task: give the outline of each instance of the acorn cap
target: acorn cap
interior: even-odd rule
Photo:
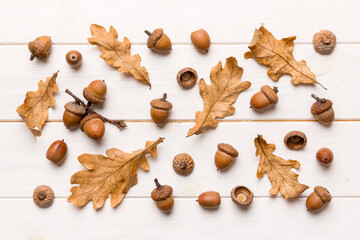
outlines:
[[[313,35],[313,44],[314,48],[318,53],[323,54],[330,54],[333,50],[335,48],[336,42],[336,37],[334,33],[328,30],[322,30]]]
[[[194,166],[194,161],[190,155],[186,153],[180,153],[175,156],[173,160],[173,168],[175,172],[181,175],[186,176],[190,174],[193,170]]]
[[[101,116],[101,115],[94,113],[96,114],[91,114],[86,116],[81,120],[79,126],[80,124],[80,128],[83,132],[84,131],[84,127],[87,121],[92,120],[90,119],[98,118],[102,120],[103,121],[102,117]]]
[[[331,100],[322,98],[324,99],[319,100],[321,101],[316,101],[315,104],[314,102],[311,108],[311,113],[314,115],[316,115],[324,112],[330,109],[330,107],[331,109],[333,104]]]
[[[87,88],[86,86],[83,90],[83,95],[86,100],[92,103],[97,104],[103,104],[105,101],[105,97],[101,98],[90,93],[87,89]]]
[[[187,67],[180,70],[177,75],[177,81],[180,86],[186,89],[188,89],[194,86],[197,81],[198,77],[196,70],[192,69],[194,68]],[[188,79],[185,79],[184,76],[187,76]],[[187,74],[189,75],[185,75],[185,73]]]
[[[331,201],[332,197],[329,191],[325,188],[321,186],[316,186],[314,189],[314,191],[320,198],[324,203],[327,203]]]
[[[268,85],[265,85],[261,87],[261,91],[268,99],[271,103],[272,104],[276,104],[278,102],[278,98],[277,93],[278,92],[277,87],[272,88]]]
[[[77,115],[85,115],[86,113],[86,109],[81,105],[75,102],[69,102],[64,105],[65,110]]]
[[[306,146],[307,140],[307,138],[305,134],[299,131],[291,131],[285,135],[284,140],[283,140],[286,146],[290,149],[294,150],[298,150],[302,149]]]
[[[172,109],[173,105],[168,101],[167,101],[162,98],[158,98],[160,99],[153,99],[150,103],[150,105],[154,108],[160,109],[163,110],[168,110]]]
[[[46,208],[52,205],[52,204],[54,200],[54,193],[52,189],[49,186],[45,185],[41,185],[37,187],[36,187],[33,193],[33,200],[35,203],[37,205],[42,208]]]
[[[147,47],[150,48],[154,47],[159,39],[163,36],[163,29],[161,28],[157,28],[159,29],[155,29],[151,35],[149,37],[147,41]]]
[[[234,147],[229,144],[223,143],[221,143],[217,145],[218,149],[221,151],[226,153],[235,158],[238,157],[238,152]]]
[[[238,185],[240,186],[238,186],[234,187],[231,192],[231,198],[233,202],[241,206],[247,206],[251,204],[254,196],[252,191],[247,188],[247,187]]]
[[[159,201],[164,200],[172,196],[173,191],[172,187],[167,185],[161,185],[161,187],[156,187],[151,193],[151,198],[155,201]]]

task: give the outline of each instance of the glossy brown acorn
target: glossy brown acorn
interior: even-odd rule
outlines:
[[[199,30],[192,32],[190,37],[193,44],[198,50],[202,51],[207,52],[210,46],[211,42],[209,34],[203,29],[199,29]]]
[[[100,115],[98,114],[91,114],[86,116],[81,120],[80,125],[80,129],[84,132],[91,138],[97,140],[95,139],[99,139],[104,136],[105,131],[105,127],[102,119]]]
[[[94,80],[87,87],[83,89],[83,95],[86,100],[92,103],[97,104],[103,104],[105,101],[105,97],[107,92],[107,88],[106,84],[104,80]]]
[[[67,144],[63,141],[65,140],[58,140],[54,142],[53,142],[48,149],[46,155],[47,159],[55,163],[60,163],[64,158],[67,152]]]
[[[82,54],[78,51],[74,50],[70,50],[66,55],[66,60],[69,65],[74,68],[78,68],[81,65],[82,61]]]
[[[153,33],[152,33],[147,30],[145,30],[145,32],[149,37],[147,41],[147,47],[159,52],[167,52],[171,50],[172,46],[172,44],[170,38],[164,33],[162,28],[158,28],[153,31]]]
[[[316,159],[321,163],[326,165],[331,163],[333,160],[333,152],[328,148],[321,148],[317,151],[316,155]]]
[[[218,150],[216,152],[214,159],[215,164],[218,169],[222,170],[228,168],[233,162],[236,157],[238,157],[238,151],[232,146],[228,144],[222,143],[221,143],[217,145]]]
[[[67,129],[78,125],[83,117],[86,113],[86,109],[81,105],[75,102],[69,102],[64,105],[65,110],[63,114],[63,122]]]
[[[160,125],[166,122],[170,114],[170,110],[171,110],[173,106],[172,105],[169,101],[165,100],[167,99],[167,95],[168,94],[164,93],[162,98],[157,99],[153,99],[150,103],[151,107],[150,114],[152,119],[156,124]]]
[[[214,209],[219,207],[221,203],[221,198],[219,193],[214,191],[210,191],[200,194],[199,196],[197,202],[198,200],[199,205],[205,208]]]
[[[330,192],[325,188],[321,186],[317,186],[314,188],[314,192],[310,194],[306,201],[306,206],[309,212],[310,211],[318,211],[322,209],[326,204],[330,202],[332,198]]]
[[[258,92],[253,95],[250,101],[250,105],[252,109],[256,110],[263,109],[278,102],[278,98],[277,94],[278,92],[278,88],[274,86],[272,89],[269,85],[265,85],[261,87],[261,91]]]

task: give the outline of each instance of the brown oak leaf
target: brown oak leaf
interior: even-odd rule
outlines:
[[[41,79],[38,84],[38,91],[30,91],[26,93],[26,96],[23,104],[18,107],[16,111],[24,121],[34,136],[41,136],[41,132],[42,128],[46,121],[48,116],[48,108],[54,106],[56,102],[53,94],[59,91],[56,81],[57,76],[59,72],[55,72],[52,77],[48,77],[44,83]]]
[[[147,71],[145,67],[140,66],[141,58],[138,53],[132,57],[130,49],[131,44],[128,38],[124,37],[122,42],[119,41],[117,32],[111,25],[108,33],[105,28],[96,24],[92,24],[90,27],[92,38],[88,38],[89,43],[93,45],[97,45],[101,52],[103,53],[100,57],[107,63],[113,67],[118,69],[119,72],[131,74],[135,78],[148,85],[151,87],[149,76]]]
[[[287,199],[296,198],[309,187],[298,182],[298,174],[294,173],[291,168],[299,169],[300,165],[299,161],[293,160],[285,160],[273,154],[273,152],[276,148],[275,144],[268,144],[261,134],[255,138],[254,142],[256,149],[256,156],[260,156],[260,160],[257,169],[257,177],[260,178],[266,173],[267,174],[272,186],[269,192],[271,195],[275,195],[279,192]]]
[[[110,194],[111,194],[111,206],[113,207],[119,204],[131,187],[137,184],[137,168],[139,167],[145,171],[149,171],[149,165],[146,158],[146,154],[151,154],[154,159],[157,155],[157,145],[163,141],[163,138],[160,138],[155,141],[147,141],[144,149],[136,150],[131,153],[127,153],[115,148],[109,149],[105,152],[107,156],[101,155],[83,154],[78,157],[79,162],[86,168],[86,170],[82,170],[72,175],[70,182],[73,184],[79,184],[79,186],[75,186],[70,189],[72,194],[67,198],[68,202],[80,207],[86,205],[91,199],[93,202],[93,207],[95,210],[101,208]]]
[[[237,100],[240,93],[247,89],[251,86],[251,83],[247,81],[243,82],[240,81],[244,70],[238,65],[236,58],[230,57],[226,59],[227,60],[223,69],[221,61],[214,67],[212,69],[210,75],[211,85],[207,85],[203,79],[200,80],[199,85],[200,95],[202,96],[204,103],[203,111],[196,111],[196,121],[195,126],[188,131],[187,137],[204,132],[205,128],[211,127],[215,128],[218,124],[217,118],[224,118],[234,114],[236,108],[231,105]]]
[[[292,53],[294,48],[294,40],[297,38],[294,36],[277,40],[265,27],[261,26],[260,29],[255,29],[254,34],[249,46],[250,51],[245,53],[244,56],[246,59],[253,58],[259,63],[268,66],[267,74],[272,80],[277,81],[285,74],[291,75],[291,83],[296,85],[299,84],[318,84],[325,89],[327,89],[317,81],[315,75],[308,67],[305,60],[300,61],[296,61]]]

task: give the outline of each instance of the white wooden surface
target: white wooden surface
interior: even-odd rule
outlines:
[[[0,162],[0,239],[219,239],[360,239],[360,231],[357,226],[360,219],[360,162],[357,156],[360,113],[358,92],[360,88],[358,60],[360,53],[360,30],[359,4],[357,0],[329,1],[304,0],[299,2],[285,0],[235,1],[165,1],[73,1],[69,0],[55,1],[20,1],[0,0],[0,101],[1,105],[0,118]],[[149,160],[150,172],[138,171],[138,184],[131,189],[123,202],[115,209],[110,208],[108,200],[101,211],[93,211],[91,204],[79,209],[66,202],[70,187],[70,178],[73,173],[83,168],[75,158],[83,152],[103,154],[107,148],[116,147],[126,151],[142,148],[147,140],[153,140],[160,136],[167,138],[159,146],[159,157]],[[195,68],[200,76],[208,82],[210,69],[220,61],[224,62],[228,56],[235,56],[244,70],[243,80],[252,81],[252,87],[241,94],[235,104],[236,113],[222,121],[217,128],[202,135],[185,138],[187,131],[194,123],[195,111],[202,109],[202,101],[197,87],[187,91],[180,88],[175,81],[176,72],[186,66]],[[294,54],[297,59],[305,59],[327,91],[317,86],[292,86],[287,75],[278,82],[274,82],[267,77],[266,68],[242,57],[255,29],[262,23],[279,38],[297,35]],[[121,131],[107,124],[105,137],[99,143],[87,138],[80,130],[67,131],[61,121],[64,103],[72,99],[63,92],[67,88],[80,95],[83,87],[95,79],[105,79],[108,86],[107,102],[100,112],[107,116],[127,120],[128,128]],[[261,179],[256,178],[257,159],[252,139],[259,133],[277,146],[275,153],[284,158],[298,159],[301,163],[299,181],[311,187],[298,199],[288,202],[280,196],[269,197],[270,184],[266,175]],[[100,57],[97,47],[88,45],[89,27],[93,23],[116,27],[120,37],[128,36],[131,41],[133,54],[140,53],[142,63],[150,73],[152,89],[110,67]],[[56,97],[56,107],[49,112],[49,121],[44,128],[42,137],[34,139],[15,111],[22,102],[27,91],[36,89],[39,80],[48,76],[60,69],[58,80],[60,92]],[[278,105],[273,109],[261,114],[253,112],[249,107],[250,97],[264,84],[276,85],[280,88]],[[168,215],[159,212],[149,197],[155,177],[174,187],[175,203],[174,211]],[[312,103],[311,93],[333,99],[337,119],[331,127],[325,127],[313,120],[309,110]],[[170,121],[162,128],[156,127],[149,118],[149,100],[159,96],[166,91],[174,107]],[[147,50],[144,29],[152,30],[162,26],[173,42],[173,52],[166,57]],[[226,173],[217,171],[212,161],[218,142],[226,142],[235,146],[241,154],[234,164]],[[305,206],[305,200],[315,185],[327,186],[333,195],[333,200],[325,210],[317,214],[307,213]],[[46,62],[35,60],[30,63],[27,43],[37,36],[46,34],[52,36],[54,43],[51,55]],[[311,43],[313,34],[322,29],[330,29],[337,35],[338,43],[333,54],[325,57],[315,53]],[[57,197],[52,207],[40,210],[32,201],[32,191],[38,184],[48,184],[53,188]],[[178,176],[172,169],[171,164],[174,154],[187,151],[195,160],[195,171],[187,177]],[[45,157],[46,148],[55,140],[64,138],[70,150],[62,166],[53,165]],[[255,198],[249,209],[239,209],[230,199],[230,190],[240,183],[254,190]],[[189,33],[199,28],[207,29],[212,39],[211,51],[205,55],[198,53],[189,42]],[[199,207],[195,201],[198,194],[208,190],[220,191],[223,203],[217,211],[208,211]],[[304,131],[308,138],[308,146],[302,151],[289,151],[282,142],[283,136],[290,130]],[[328,146],[334,151],[335,160],[328,169],[317,164],[314,155],[319,147]],[[84,58],[83,66],[76,72],[65,63],[65,53],[72,49],[81,51]]]

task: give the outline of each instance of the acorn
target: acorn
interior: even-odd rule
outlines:
[[[310,211],[318,211],[322,209],[325,205],[331,201],[332,197],[329,191],[325,188],[321,186],[317,186],[314,188],[314,192],[310,194],[306,201],[306,206],[309,212]]]
[[[199,30],[192,32],[190,37],[192,42],[195,47],[196,48],[200,51],[208,52],[211,42],[210,37],[206,30],[202,29],[199,29]]]
[[[173,191],[172,187],[167,185],[162,185],[159,183],[157,178],[155,178],[154,181],[156,185],[156,187],[151,193],[151,197],[154,201],[157,207],[164,212],[170,212],[173,207],[174,203],[174,199],[173,194],[172,196]]]
[[[221,143],[217,145],[218,150],[216,152],[214,160],[216,167],[221,170],[228,168],[233,162],[236,157],[238,157],[238,151],[232,146],[228,144],[224,143]]]
[[[46,158],[51,161],[58,164],[58,163],[62,162],[68,150],[67,145],[64,141],[65,140],[58,140],[54,142],[53,142],[48,149],[46,154]]]
[[[199,195],[197,201],[201,207],[209,209],[215,209],[219,207],[221,203],[221,198],[219,193],[214,191],[207,191],[209,192],[205,192]]]
[[[333,160],[334,156],[332,151],[328,148],[324,147],[318,150],[316,154],[316,159],[321,163],[325,165],[329,165]]]
[[[250,101],[250,105],[252,109],[256,110],[263,109],[271,105],[273,105],[277,103],[278,102],[278,98],[277,94],[278,92],[278,88],[274,86],[272,89],[269,85],[265,85],[261,87],[261,91],[258,92],[253,95]]]
[[[152,33],[147,30],[145,30],[145,32],[149,37],[147,41],[147,47],[156,51],[161,52],[167,52],[171,50],[172,46],[172,44],[170,38],[164,33],[162,28],[158,28],[153,31],[153,33]]]
[[[156,99],[154,99],[150,102],[151,108],[150,112],[152,120],[157,124],[160,125],[164,123],[166,121],[170,114],[170,110],[171,110],[173,106],[172,105],[169,101],[166,101],[167,97],[167,95],[168,94],[164,93],[162,98]]]
[[[95,139],[99,139],[104,136],[105,131],[105,127],[102,119],[100,115],[98,114],[91,114],[86,116],[81,120],[80,125],[80,129],[84,132],[91,138],[97,140]]]
[[[334,119],[334,110],[332,107],[333,104],[331,100],[323,98],[320,98],[313,94],[311,95],[316,101],[311,107],[311,112],[317,120],[321,123],[325,125],[331,125]]]
[[[74,50],[70,50],[66,55],[66,60],[69,65],[74,68],[78,68],[81,65],[82,61],[82,54],[78,51]]]
[[[63,122],[67,129],[78,125],[83,117],[86,113],[86,109],[81,105],[75,102],[69,102],[64,105],[65,110],[63,114]]]
[[[97,104],[103,104],[105,101],[105,97],[107,92],[107,88],[106,84],[104,80],[94,80],[87,87],[83,89],[83,95],[86,100],[92,103]]]
[[[42,59],[46,58],[49,54],[51,50],[52,42],[50,37],[48,36],[42,36],[38,37],[34,40],[28,43],[28,47],[31,53],[30,61],[31,59],[31,61],[36,57],[40,59]]]

